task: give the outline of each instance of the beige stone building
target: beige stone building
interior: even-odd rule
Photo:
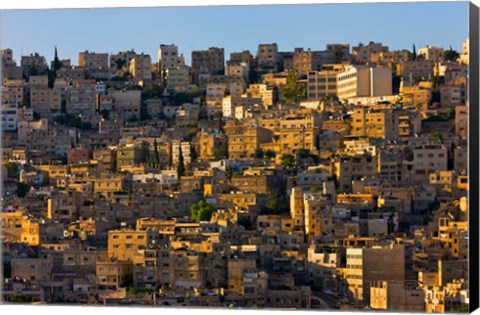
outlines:
[[[124,229],[122,230],[114,230],[108,231],[108,257],[120,261],[134,261],[138,255],[142,255],[141,251],[149,248],[155,244],[155,241],[158,241],[158,234],[152,231],[142,230],[132,230]]]
[[[416,286],[414,282],[377,281],[373,281],[370,287],[370,308],[378,310],[399,311],[418,312],[422,312],[425,310],[424,291]]]
[[[455,134],[463,139],[467,139],[468,137],[468,119],[469,121],[468,112],[468,106],[456,106],[455,109]]]
[[[388,46],[384,46],[380,43],[371,42],[367,45],[361,44],[357,46],[352,47],[352,59],[358,63],[374,62],[379,61],[374,57],[378,57],[379,52],[388,52],[389,50]]]
[[[242,125],[233,123],[231,124],[227,124],[224,129],[228,140],[228,154],[230,159],[236,159],[249,158],[261,144],[271,142],[274,133],[269,130],[255,125],[246,124]]]
[[[174,68],[172,67],[165,70],[166,81],[166,85],[168,89],[172,89],[176,91],[181,91],[187,89],[190,83],[190,67],[183,65],[181,65]]]
[[[88,72],[94,73],[99,71],[102,72],[107,72],[109,69],[108,65],[109,59],[107,53],[97,53],[86,51],[84,52],[80,52],[78,58],[78,65],[83,68]]]
[[[436,63],[443,62],[444,60],[444,49],[442,48],[434,47],[431,45],[429,45],[425,47],[418,50],[418,56],[419,58],[423,58],[426,60],[434,61]]]
[[[152,79],[151,66],[151,59],[149,55],[144,55],[143,53],[134,57],[130,62],[130,72],[134,79],[135,83],[143,85],[144,83],[149,81]]]
[[[404,245],[392,244],[389,245],[366,247],[347,247],[346,252],[346,269],[344,270],[346,282],[348,283],[347,295],[354,303],[358,303],[362,305],[370,305],[370,285],[376,281],[406,281],[405,264],[406,254]]]
[[[413,150],[414,159],[413,160],[414,164],[413,165],[415,178],[419,179],[423,178],[428,179],[431,172],[439,171],[448,170],[448,158],[447,147],[444,145],[424,145]]]
[[[275,43],[271,44],[260,44],[258,47],[257,57],[258,59],[258,66],[261,67],[266,67],[271,68],[275,67],[278,61],[278,45]]]
[[[352,135],[371,138],[375,138],[394,139],[398,137],[398,117],[395,116],[392,109],[388,109],[376,110],[372,108],[370,109],[366,107],[356,107],[352,116]]]
[[[433,73],[435,65],[435,62],[428,60],[418,60],[416,61],[404,61],[397,64],[396,71],[396,75],[401,76],[406,80],[413,82],[417,78],[421,78],[428,79]]]
[[[200,133],[197,141],[199,149],[198,152],[198,157],[201,159],[213,159],[217,157],[215,156],[220,156],[220,152],[227,152],[228,145],[226,136],[222,134],[212,134],[204,132]]]
[[[271,108],[276,102],[276,94],[273,88],[272,89],[269,85],[263,84],[250,84],[247,89],[246,91],[246,95],[253,98],[261,98],[262,100],[263,107],[266,109]]]
[[[111,97],[111,110],[121,113],[124,120],[129,120],[135,118],[140,118],[141,100],[141,90],[108,90],[108,96]],[[132,61],[132,65],[134,64]]]
[[[185,65],[184,56],[178,54],[178,48],[175,44],[167,45],[161,44],[158,50],[158,57],[157,61],[158,63],[159,71],[164,71],[170,69],[175,69],[181,67]]]
[[[129,50],[131,51],[123,51],[119,52],[116,54],[111,54],[109,58],[110,62],[110,70],[113,76],[122,76],[126,74],[130,69],[130,64],[132,59],[138,56],[136,52],[133,50]]]
[[[172,164],[174,165],[178,165],[180,160],[180,153],[182,154],[183,160],[184,165],[190,165],[192,162],[191,149],[192,151],[192,145],[190,142],[186,141],[172,141]]]
[[[219,75],[223,75],[225,72],[225,68],[224,49],[222,48],[212,47],[207,50],[201,51],[192,51],[192,68],[196,76],[196,82],[198,82],[198,74],[209,74],[210,76]]]
[[[44,56],[39,55],[38,53],[33,53],[35,54],[31,54],[28,56],[22,56],[21,59],[21,67],[23,68],[23,72],[26,76],[27,75],[31,74],[38,75],[42,73],[47,70],[47,64]]]
[[[66,96],[66,112],[74,115],[91,116],[95,114],[96,106],[96,89],[95,91],[96,81],[94,80],[79,80],[74,82],[74,85],[68,88]]]
[[[62,103],[62,92],[60,88],[56,88],[50,89],[48,86],[48,76],[30,76],[30,104],[33,110],[34,111],[40,114],[40,116],[44,116],[48,115],[53,112],[60,112]]]
[[[430,101],[432,96],[432,87],[428,85],[422,84],[421,81],[419,85],[402,85],[400,89],[400,94],[402,98],[402,101],[405,106],[419,108],[417,109],[427,110]]]

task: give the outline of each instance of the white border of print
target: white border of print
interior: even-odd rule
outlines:
[[[262,5],[285,4],[300,4],[323,3],[345,3],[388,2],[433,2],[428,0],[385,0],[381,1],[363,0],[308,0],[257,0],[199,0],[195,1],[189,0],[137,0],[133,2],[130,0],[84,0],[80,1],[48,0],[35,1],[31,0],[17,0],[13,1],[0,1],[0,9],[38,9],[61,8],[94,8],[117,7],[147,7],[170,6],[197,6],[220,5]],[[452,0],[435,0],[435,2],[452,2]],[[480,0],[473,0],[474,3],[480,6]]]
[[[72,1],[56,0],[43,0],[39,1],[29,0],[20,0],[10,1],[0,1],[0,10],[5,9],[40,9],[63,8],[95,8],[118,7],[125,7],[192,6],[225,5],[258,5],[291,4],[332,3],[340,3],[411,2],[432,2],[428,0],[385,0],[381,1],[363,0],[298,0],[294,1],[290,0],[201,0],[194,1],[190,0],[136,0],[133,2],[130,0],[77,0]],[[101,306],[97,307],[81,306],[62,306],[52,305],[22,306],[0,305],[0,310],[2,314],[11,314],[18,312],[29,314],[33,314],[46,315],[50,313],[77,315],[83,315],[87,312],[91,315],[101,315],[109,311],[113,311],[118,315],[131,315],[132,311],[140,310],[137,306],[134,310],[130,307],[115,307]],[[244,311],[240,310],[210,309],[200,309],[149,308],[141,307],[142,315],[157,315],[161,312],[166,315],[172,315],[180,311],[184,314],[207,315],[219,315],[224,313],[250,315],[252,311],[257,315],[270,315],[279,314],[291,311],[283,310],[254,310]],[[311,311],[294,311],[293,315],[311,314]],[[341,312],[341,314],[350,315],[357,315],[361,312]],[[472,0],[473,3],[480,7],[480,0]],[[435,0],[435,2],[451,2],[451,0]],[[480,309],[472,314],[480,315]],[[333,313],[331,312],[317,312],[321,314]],[[395,313],[381,313],[386,315]],[[412,314],[425,314],[423,313],[409,313]]]

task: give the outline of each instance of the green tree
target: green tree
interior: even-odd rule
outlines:
[[[267,214],[275,214],[280,212],[280,202],[278,196],[271,190],[267,192],[266,200],[263,213]]]
[[[417,46],[413,45],[413,49],[412,58],[413,61],[417,60],[417,54],[416,47]]]
[[[58,57],[57,47],[55,45],[54,56],[53,67],[53,71],[57,71],[62,68],[62,64],[59,58]]]
[[[455,61],[459,58],[460,54],[456,51],[452,49],[452,46],[450,46],[449,50],[444,51],[444,57],[445,61]]]
[[[295,160],[295,156],[291,154],[284,154],[280,157],[281,163],[281,164],[288,172],[292,172],[294,169],[294,167],[296,162]]]
[[[30,185],[29,185],[26,183],[22,182],[18,182],[17,184],[17,188],[16,193],[19,198],[25,198],[30,189]]]
[[[126,60],[118,58],[115,61],[116,69],[118,70],[122,70],[126,65]]]
[[[251,156],[253,158],[263,158],[264,154],[264,151],[260,148],[256,148],[254,151],[253,155],[252,153]]]
[[[211,218],[213,213],[213,207],[204,200],[200,200],[197,204],[193,204],[191,207],[191,216],[192,220],[197,221],[210,221]]]
[[[158,143],[155,137],[154,140],[154,144],[153,142],[154,148],[154,155],[156,163],[159,163],[160,162],[159,155],[158,147]]]
[[[291,105],[296,103],[304,97],[305,91],[304,86],[300,83],[296,72],[288,72],[287,77],[287,81],[286,85],[282,89],[281,95],[282,99],[286,105]]]
[[[109,118],[110,113],[108,109],[102,109],[99,113],[102,115],[103,119],[108,120]]]
[[[447,112],[447,116],[450,120],[454,120],[456,115],[455,108],[451,107],[452,108],[449,108]]]
[[[271,159],[271,158],[275,158],[276,154],[273,150],[268,149],[268,150],[265,151],[265,157]]]
[[[184,161],[181,145],[180,143],[179,148],[179,161],[177,167],[177,173],[178,179],[185,175],[185,170],[186,172]]]
[[[246,230],[250,230],[252,228],[252,224],[251,220],[247,217],[242,217],[238,219],[237,224],[243,226]]]
[[[197,155],[196,151],[195,146],[191,144],[190,147],[190,154],[191,160],[192,162],[197,160]]]
[[[132,286],[129,286],[128,291],[129,294],[132,295],[136,295],[139,291],[136,287]]]
[[[7,170],[8,177],[13,178],[17,176],[18,172],[18,164],[13,162],[9,162],[5,164],[5,166]]]
[[[227,158],[228,154],[227,149],[218,149],[213,151],[215,152],[213,153],[216,159],[218,159]]]
[[[232,167],[229,163],[225,168],[225,174],[229,182],[230,182],[233,176],[234,172]]]
[[[443,135],[439,132],[430,132],[429,135],[430,138],[436,139],[441,142],[445,141],[444,140],[444,139]]]
[[[92,126],[91,122],[87,121],[83,121],[85,122],[81,122],[80,128],[83,130],[89,130],[93,127]]]
[[[8,262],[4,260],[3,263],[3,277],[6,278],[10,278],[11,276],[11,263],[8,263]]]
[[[453,308],[451,312],[454,313],[469,313],[470,309],[469,308],[469,304],[460,304],[462,305],[458,307],[454,309]]]

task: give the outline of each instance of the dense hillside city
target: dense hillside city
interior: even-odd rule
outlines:
[[[175,44],[159,45],[157,57],[131,50],[114,53],[79,52],[77,64],[61,58],[61,46],[50,63],[39,53],[21,56],[18,64],[11,49],[1,50],[2,174],[2,295],[3,303],[47,303],[255,308],[372,310],[424,312],[467,312],[469,303],[468,276],[468,79],[469,45],[468,37],[461,51],[429,45],[392,51],[382,43],[328,44],[323,51],[300,48],[283,52],[277,43],[259,44],[256,53],[246,50],[225,55],[224,47],[191,52],[191,66]]]

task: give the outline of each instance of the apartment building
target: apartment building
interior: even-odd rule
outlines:
[[[23,76],[23,68],[20,66],[18,66],[13,58],[13,50],[9,49],[3,49],[5,50],[0,50],[1,60],[1,77],[4,79],[22,80]]]
[[[192,162],[192,154],[191,156],[192,148],[192,144],[187,141],[183,141],[175,140],[171,142],[172,150],[172,164],[177,166],[180,162],[180,153],[182,156],[184,165],[190,165]]]
[[[141,255],[141,251],[149,248],[154,245],[157,240],[158,242],[158,233],[153,231],[141,230],[133,230],[124,229],[120,230],[114,230],[108,231],[108,258],[114,259],[120,261],[134,261],[138,255]]]
[[[467,83],[466,78],[460,77],[441,87],[440,90],[440,95],[441,103],[443,107],[449,107],[465,105],[467,101]]]
[[[166,81],[166,85],[167,89],[172,89],[175,91],[181,91],[186,90],[190,83],[190,67],[183,65],[181,65],[174,68],[172,67],[165,70]]]
[[[387,68],[374,68],[362,66],[329,65],[324,67],[319,71],[309,72],[307,76],[307,95],[308,99],[317,99],[327,97],[335,96],[341,99],[345,99],[354,97],[369,96],[383,96],[392,94],[391,71]]]
[[[232,123],[228,124],[224,127],[228,142],[228,154],[230,159],[236,159],[249,158],[262,143],[271,142],[274,133],[269,130],[255,125],[247,124],[243,125]]]
[[[424,84],[427,82],[421,82],[417,85],[401,85],[400,90],[400,94],[402,98],[402,102],[405,106],[412,107],[424,110],[427,110],[430,101],[432,97],[432,86],[429,84]]]
[[[262,100],[263,107],[266,109],[270,108],[276,103],[277,99],[277,94],[275,90],[273,88],[266,84],[250,84],[247,89],[246,91],[246,95],[253,98],[261,98]]]
[[[66,94],[66,112],[74,115],[91,116],[95,114],[96,108],[96,80],[79,80],[74,82],[74,84],[67,89]]]
[[[207,50],[199,51],[192,51],[192,68],[196,76],[195,79],[197,80],[194,82],[198,82],[198,74],[209,74],[210,76],[221,75],[225,74],[225,69],[224,48],[211,47]]]
[[[140,118],[141,102],[141,96],[142,92],[139,90],[108,90],[108,97],[111,97],[111,110],[115,112],[119,112],[126,121],[136,118]]]
[[[378,56],[378,53],[383,52],[388,52],[389,50],[388,46],[384,46],[380,43],[369,42],[369,44],[367,45],[361,44],[357,46],[352,47],[352,59],[357,63],[366,63],[370,61],[375,62],[374,56]]]
[[[371,284],[375,281],[406,281],[405,265],[406,255],[406,250],[404,245],[394,244],[389,245],[384,245],[360,248],[350,247],[346,247],[346,269],[344,269],[345,277],[348,287],[348,291],[347,295],[351,301],[364,305],[369,305],[370,301],[370,290]]]
[[[30,76],[30,105],[33,110],[34,111],[40,114],[40,116],[46,116],[54,112],[60,112],[62,104],[62,90],[57,87],[50,89],[48,85],[48,76]]]
[[[79,53],[78,58],[78,65],[83,68],[84,68],[86,72],[95,75],[99,73],[103,73],[108,72],[109,68],[109,58],[107,53],[97,53],[86,51]]]
[[[417,54],[419,58],[423,58],[426,60],[432,61],[436,63],[440,63],[444,61],[444,49],[442,48],[435,47],[431,45],[427,45],[427,46],[418,50],[418,54]]]
[[[456,106],[455,109],[455,134],[461,138],[462,139],[467,139],[468,135],[468,106]]]
[[[173,44],[169,45],[161,44],[158,50],[158,57],[157,59],[159,71],[163,71],[171,69],[175,69],[181,67],[185,65],[184,56],[178,54],[178,47]]]
[[[262,99],[260,98],[246,97],[233,97],[230,95],[222,98],[222,116],[225,117],[236,117],[235,115],[235,111],[237,107],[243,106],[248,108],[252,107],[256,105],[260,107],[262,104]]]
[[[138,56],[136,52],[133,50],[122,51],[115,54],[111,54],[109,58],[110,70],[113,76],[123,76],[130,68],[130,64],[132,59]]]
[[[138,55],[131,59],[130,64],[130,72],[134,79],[134,83],[143,85],[146,82],[152,80],[151,65],[151,59],[149,55],[144,55],[143,53],[140,55]]]
[[[246,51],[238,52],[232,52],[230,55],[229,63],[243,63],[241,62],[247,63],[247,65],[251,68],[253,65],[254,67],[255,60],[252,54],[247,50]]]
[[[197,142],[199,149],[197,150],[199,159],[207,159],[205,160],[213,159],[220,155],[222,151],[223,152],[227,152],[228,145],[226,136],[222,134],[212,134],[204,132],[199,134]]]
[[[414,165],[414,176],[420,178],[429,177],[430,173],[437,171],[448,170],[448,158],[447,147],[444,145],[423,145],[425,146],[418,147],[413,150],[414,160],[413,159]]]
[[[257,58],[258,66],[261,68],[272,68],[276,67],[279,57],[278,45],[275,43],[271,43],[273,44],[260,44],[258,47]]]
[[[225,76],[229,79],[234,79],[243,80],[244,82],[248,82],[249,80],[249,66],[248,64],[244,62],[238,63],[234,63],[230,62],[225,68]]]
[[[45,73],[48,67],[44,56],[42,56],[37,53],[26,56],[22,56],[21,59],[21,66],[23,69],[23,73],[25,76],[34,75],[39,75]]]
[[[352,116],[352,135],[371,138],[393,139],[398,138],[398,116],[394,114],[393,109],[386,109],[376,110],[372,108],[364,107],[356,107]]]
[[[363,178],[373,177],[377,171],[377,159],[368,153],[364,153],[360,155],[348,156],[349,155],[341,156],[337,162],[335,162],[335,171],[340,187],[343,187],[346,191],[350,191],[352,188],[352,180],[360,180]]]
[[[4,78],[3,83],[1,89],[1,100],[2,104],[15,104],[19,106],[24,106],[25,97],[24,92],[25,94],[25,89],[23,80],[15,80]]]
[[[396,71],[396,75],[401,76],[406,80],[411,83],[415,82],[416,78],[424,78],[424,80],[430,78],[433,73],[435,65],[435,62],[428,60],[417,60],[415,61],[403,61],[397,64]]]
[[[18,105],[16,104],[2,104],[1,107],[1,112],[2,130],[5,131],[13,131],[17,130],[18,112]]]

